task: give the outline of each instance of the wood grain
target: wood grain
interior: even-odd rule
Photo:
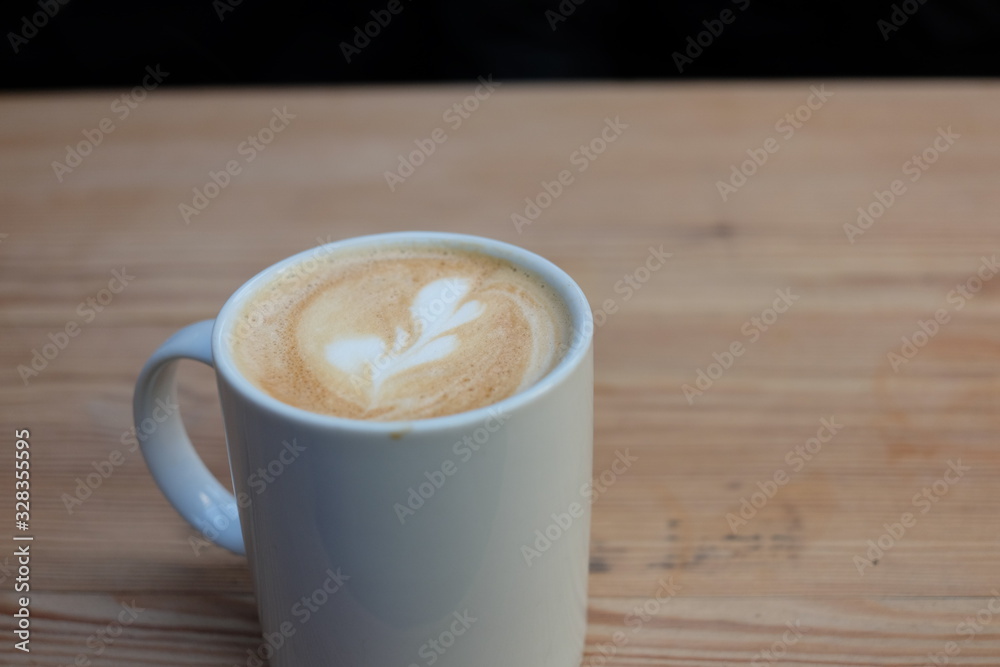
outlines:
[[[234,665],[260,644],[246,562],[217,548],[193,552],[190,530],[156,489],[139,454],[121,442],[130,425],[131,386],[146,356],[179,326],[213,316],[234,288],[274,261],[327,240],[403,228],[463,231],[517,243],[552,259],[572,274],[605,317],[596,333],[596,475],[608,469],[618,449],[639,457],[636,465],[611,483],[594,505],[590,629],[585,665],[747,665],[797,621],[809,629],[774,665],[924,665],[951,640],[961,648],[950,665],[1000,665],[1000,622],[991,618],[967,641],[959,625],[989,606],[999,586],[1000,532],[995,499],[1000,473],[1000,279],[988,279],[959,309],[953,292],[1000,250],[998,173],[1000,85],[985,82],[824,82],[832,96],[786,140],[775,124],[807,101],[812,83],[534,86],[505,83],[456,129],[442,115],[474,86],[154,92],[124,120],[110,112],[115,92],[0,96],[0,402],[7,441],[18,427],[32,430],[34,649],[29,657],[0,642],[3,664],[64,665],[82,653],[96,665]],[[182,411],[198,450],[221,480],[230,477],[212,371],[192,363],[182,367]],[[23,383],[16,369],[73,320],[81,330],[39,376]],[[440,126],[449,138],[392,192],[383,175]],[[60,183],[51,166],[106,116],[116,127]],[[178,209],[231,159],[242,171],[187,225]],[[132,599],[148,610],[98,657],[86,642]],[[771,136],[780,148],[724,202],[716,185]],[[906,191],[852,244],[843,230],[897,178]],[[573,183],[520,232],[510,219],[566,168]],[[897,371],[887,357],[941,308],[949,320]],[[67,510],[63,498],[117,449],[125,460],[83,503]],[[780,470],[789,477],[735,534],[726,518]],[[266,125],[276,107],[296,116],[250,163],[238,146]],[[744,352],[690,405],[682,390],[736,342]],[[959,136],[915,182],[904,174],[904,164],[948,128]],[[861,574],[854,560],[908,511],[917,521]],[[123,269],[135,279],[89,322],[77,308]],[[629,127],[582,171],[572,156],[616,118]],[[823,418],[844,425],[800,469],[785,458],[816,435]],[[914,498],[960,460],[969,469],[922,513]],[[673,256],[635,290],[620,282],[643,266],[652,246]],[[0,552],[2,627],[8,629],[14,604],[8,556]],[[766,317],[778,290],[790,290],[796,300],[753,339],[753,317]],[[647,603],[656,609],[635,633],[628,613]],[[664,603],[649,603],[665,579],[678,590]],[[0,520],[13,527],[13,503],[2,502]]]

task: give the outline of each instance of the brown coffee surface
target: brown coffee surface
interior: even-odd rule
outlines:
[[[281,272],[249,298],[228,337],[235,364],[252,383],[284,403],[313,412],[357,419],[384,421],[417,419],[448,415],[490,405],[533,385],[554,367],[568,343],[571,316],[555,290],[540,277],[505,260],[477,252],[443,246],[414,245],[343,250],[306,259]]]

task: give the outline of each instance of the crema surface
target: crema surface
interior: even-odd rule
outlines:
[[[237,366],[252,383],[284,403],[314,412],[364,420],[405,420],[443,416],[493,404],[534,384],[554,367],[568,343],[570,316],[557,293],[539,277],[500,258],[448,247],[411,245],[406,247],[348,248],[324,257],[309,258],[279,273],[248,300],[228,339]]]

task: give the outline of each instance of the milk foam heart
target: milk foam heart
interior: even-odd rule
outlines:
[[[456,413],[495,403],[539,381],[558,361],[569,334],[569,312],[554,290],[536,275],[497,257],[443,246],[412,245],[344,251],[287,269],[257,291],[246,305],[229,344],[239,368],[254,384],[283,402],[315,412],[359,419],[384,420],[416,419]]]

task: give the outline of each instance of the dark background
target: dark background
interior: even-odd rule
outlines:
[[[364,0],[352,3],[291,1],[279,5],[258,0],[181,0],[176,2],[38,0],[6,2],[0,11],[2,87],[20,89],[137,85],[149,65],[170,73],[166,85],[269,84],[449,81],[491,74],[497,79],[660,78],[854,76],[992,76],[1000,65],[1000,4],[983,0],[933,0],[860,4],[735,0],[671,3],[601,0],[530,0],[508,3],[444,0],[396,0],[398,13],[388,13],[389,0]],[[674,52],[691,57],[679,67]],[[718,20],[724,10],[731,12],[728,25]],[[379,25],[371,12],[379,13],[386,25]],[[372,36],[356,37],[367,26]],[[701,34],[702,47],[690,45]],[[345,43],[355,50],[344,56]]]

